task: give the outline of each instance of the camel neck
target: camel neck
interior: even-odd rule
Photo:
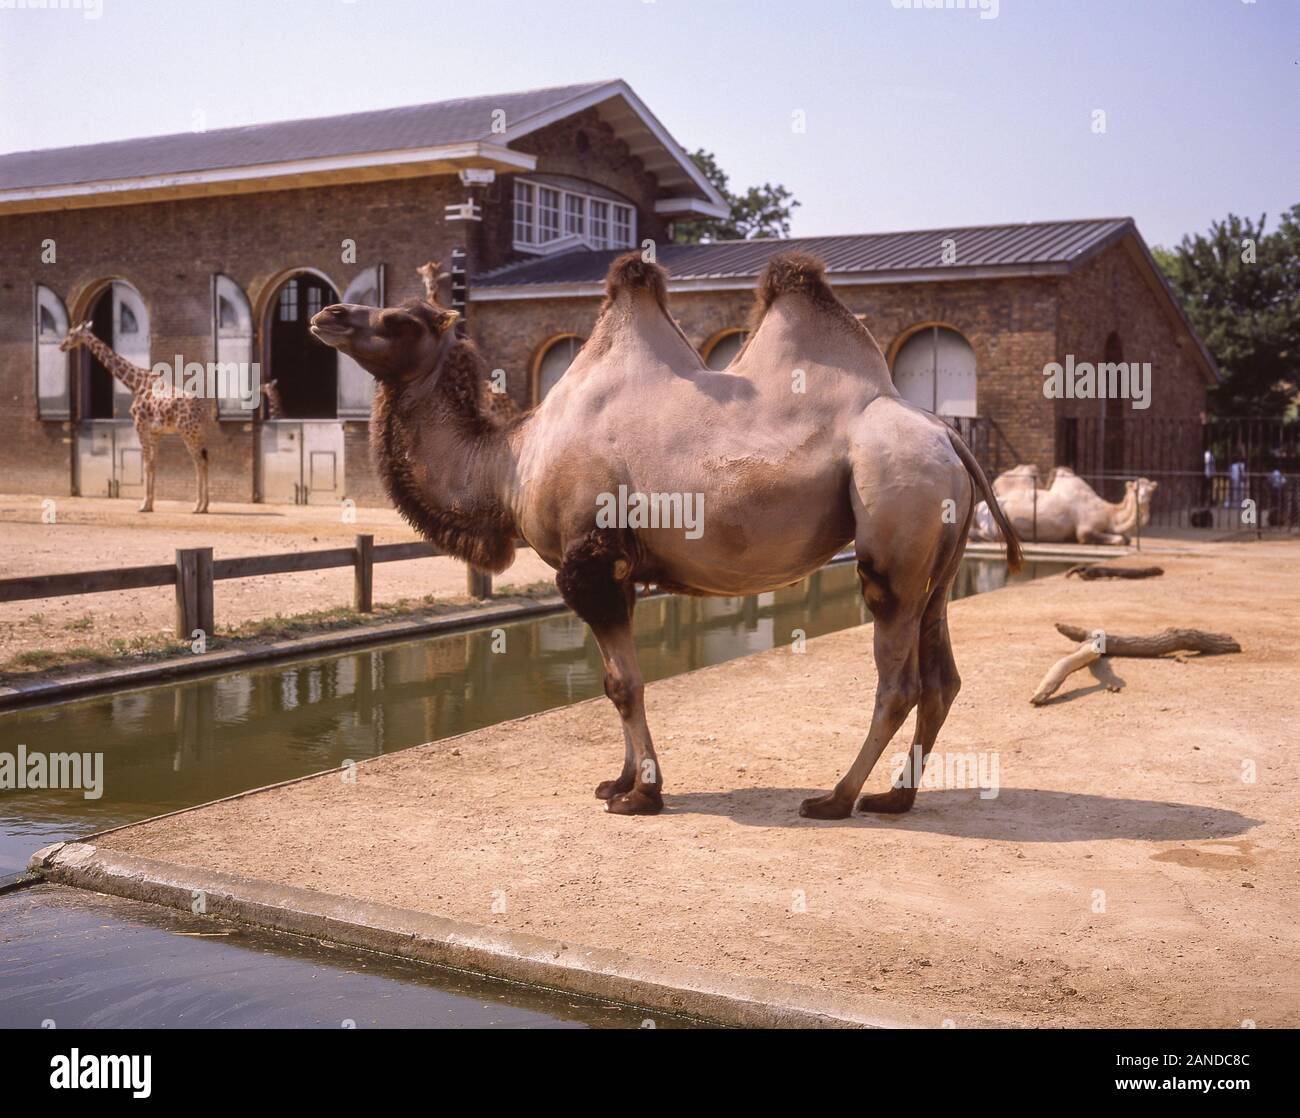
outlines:
[[[476,566],[498,572],[512,561],[516,531],[507,490],[512,473],[510,448],[505,431],[482,407],[482,364],[471,342],[461,341],[452,346],[439,370],[417,385],[393,386],[381,384],[376,395],[371,426],[372,445],[383,481],[398,510],[425,537],[449,553]]]

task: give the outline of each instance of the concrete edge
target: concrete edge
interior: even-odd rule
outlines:
[[[192,912],[195,899],[202,896],[206,915],[373,952],[571,994],[738,1027],[779,1028],[840,1027],[875,1028],[941,1028],[945,1019],[878,999],[847,995],[753,977],[749,978],[646,959],[617,950],[601,949],[471,924],[435,915],[100,849],[89,843],[57,843],[34,853],[27,869],[47,881]],[[956,1015],[948,1018],[955,1027],[1016,1027],[1010,1022]]]
[[[527,602],[511,602],[494,606],[472,607],[431,618],[366,625],[280,641],[189,656],[80,673],[53,679],[17,680],[0,687],[0,710],[61,700],[81,694],[142,688],[177,678],[222,673],[240,669],[243,665],[272,660],[290,660],[337,650],[403,640],[416,636],[457,632],[495,623],[510,622],[567,611],[567,607],[558,595]]]
[[[51,679],[15,680],[0,686],[0,711],[61,701],[69,698],[106,692],[142,689],[180,678],[220,674],[241,669],[245,665],[270,661],[289,661],[335,651],[399,641],[419,636],[448,634],[502,622],[509,623],[568,611],[566,603],[557,595],[531,601],[472,607],[431,618],[366,625],[280,641],[146,663],[87,671]],[[1132,549],[1109,547],[1025,545],[1026,560],[1076,560],[1116,558],[1130,554]],[[1002,557],[1003,544],[973,541],[967,544],[967,553],[982,559]],[[852,551],[840,553],[824,566],[831,567],[853,560]],[[655,590],[642,595],[643,599],[665,596],[667,592]]]

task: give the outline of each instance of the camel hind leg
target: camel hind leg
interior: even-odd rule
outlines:
[[[863,795],[857,805],[859,811],[874,813],[901,814],[912,808],[921,781],[925,764],[961,686],[961,682],[952,651],[947,621],[947,607],[952,578],[936,588],[922,618],[919,645],[919,658],[921,693],[917,708],[917,721],[913,740],[899,777],[887,792]]]
[[[799,812],[806,817],[826,819],[847,817],[870,772],[913,708],[919,706],[918,731],[933,742],[946,711],[942,698],[950,661],[944,657],[940,636],[946,637],[946,595],[960,559],[973,510],[971,481],[940,423],[893,402],[869,408],[853,450],[853,502],[860,587],[873,619],[873,647],[878,679],[870,729],[855,760],[830,794],[804,800]]]
[[[195,469],[196,481],[196,502],[193,512],[199,514],[208,512],[209,499],[209,462],[207,449],[200,434],[182,432],[182,437]]]
[[[869,560],[859,559],[858,573],[863,595],[873,615],[873,640],[878,679],[871,725],[859,753],[848,770],[830,793],[805,799],[799,808],[802,816],[820,819],[841,819],[850,816],[856,798],[876,762],[922,695],[918,651],[920,620],[917,603],[901,599],[886,577],[876,570]]]

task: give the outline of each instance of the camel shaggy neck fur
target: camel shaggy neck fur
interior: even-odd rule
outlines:
[[[894,812],[910,808],[924,763],[960,685],[947,634],[946,610],[977,493],[991,499],[992,489],[968,449],[947,425],[900,399],[872,334],[836,299],[817,260],[792,253],[774,259],[759,283],[752,334],[728,370],[708,370],[668,311],[665,272],[632,252],[613,263],[597,324],[565,374],[535,410],[503,424],[484,403],[484,369],[472,343],[454,337],[454,316],[429,299],[386,310],[338,304],[314,316],[313,334],[350,355],[379,380],[372,425],[375,455],[393,501],[416,529],[454,555],[496,571],[508,564],[518,535],[557,571],[556,584],[568,605],[590,625],[605,666],[605,690],[619,715],[624,739],[624,767],[595,791],[612,814],[649,814],[663,808],[662,775],[647,722],[632,622],[638,583],[701,595],[748,595],[796,583],[852,542],[863,596],[872,613],[878,683],[870,730],[856,759],[831,793],[804,801],[801,814],[819,819],[847,817],[877,758],[914,707],[919,709],[911,768],[892,791],[860,800],[862,810]],[[597,518],[613,493],[697,497],[705,515],[702,533],[684,524],[610,525]],[[1019,565],[1020,545],[1004,520],[1009,563]]]

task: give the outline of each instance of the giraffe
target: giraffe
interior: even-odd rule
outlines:
[[[275,420],[283,418],[283,411],[281,398],[277,386],[277,380],[266,381],[261,386],[261,391],[266,399],[269,418]]]
[[[157,378],[152,371],[134,365],[93,334],[89,319],[72,329],[59,347],[66,353],[81,345],[86,346],[113,376],[132,392],[131,416],[141,447],[145,476],[145,496],[139,508],[140,513],[153,511],[158,442],[163,435],[175,433],[181,436],[195,466],[197,491],[194,513],[206,513],[209,507],[208,456],[203,431],[203,421],[206,401],[198,397],[155,392],[153,387]]]

